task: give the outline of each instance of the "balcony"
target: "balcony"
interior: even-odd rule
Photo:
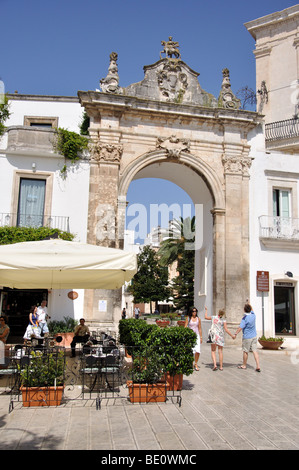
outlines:
[[[55,137],[55,130],[51,128],[41,128],[26,126],[10,126],[7,130],[8,139],[6,153],[11,155],[18,154],[26,155],[28,154],[32,155],[36,154],[48,156],[49,155],[54,155],[53,144]]]
[[[277,150],[293,152],[299,152],[299,118],[295,117],[294,118],[286,120],[269,123],[265,125],[265,134],[266,146],[268,150]]]
[[[15,227],[15,226],[22,227],[33,227],[31,228],[45,227],[58,229],[64,231],[70,231],[69,226],[69,217],[61,216],[34,215],[10,213],[0,213],[0,227],[8,226]]]
[[[261,241],[266,247],[273,248],[298,249],[299,245],[299,219],[270,216],[263,215],[259,217],[259,237]]]

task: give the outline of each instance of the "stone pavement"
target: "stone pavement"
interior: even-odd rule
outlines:
[[[0,450],[88,450],[117,451],[121,456],[121,451],[144,450],[155,452],[172,450],[176,452],[206,450],[299,450],[299,349],[287,349],[279,351],[270,351],[260,350],[261,373],[256,372],[253,357],[250,353],[247,370],[239,370],[236,365],[241,363],[242,352],[239,346],[229,346],[224,348],[224,370],[211,371],[210,345],[203,343],[200,365],[200,371],[184,378],[181,407],[173,400],[158,404],[132,404],[123,399],[103,403],[101,409],[97,410],[93,401],[76,400],[57,407],[24,408],[20,403],[16,403],[12,412],[8,413],[10,396],[0,394]]]

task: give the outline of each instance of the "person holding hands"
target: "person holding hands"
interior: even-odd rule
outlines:
[[[211,330],[212,330],[211,347],[211,354],[213,362],[213,371],[217,371],[216,352],[218,346],[219,364],[219,370],[223,371],[223,358],[224,336],[224,332],[228,333],[234,339],[234,335],[228,330],[225,318],[225,310],[219,310],[218,315],[214,316],[208,316],[208,311],[206,306],[205,308],[205,319],[212,321]]]

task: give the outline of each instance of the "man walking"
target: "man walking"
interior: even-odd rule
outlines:
[[[40,303],[42,304],[37,308],[38,322],[38,324],[41,330],[41,333],[40,333],[42,337],[45,337],[49,335],[49,331],[47,323],[48,315],[47,302],[48,301],[44,300]]]
[[[256,320],[256,316],[252,309],[251,304],[245,304],[244,309],[244,315],[241,321],[240,325],[236,331],[232,339],[235,339],[238,333],[243,330],[242,346],[243,354],[243,361],[242,365],[238,366],[239,369],[247,369],[248,352],[252,351],[256,364],[256,371],[261,372],[259,361],[259,356],[257,350],[257,343]]]

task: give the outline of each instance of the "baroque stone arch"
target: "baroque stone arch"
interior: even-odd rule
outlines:
[[[145,153],[130,163],[124,170],[120,176],[119,187],[119,199],[121,200],[125,197],[131,182],[138,173],[146,167],[156,163],[170,161],[187,166],[198,174],[205,182],[211,194],[215,208],[225,210],[225,203],[223,187],[217,175],[209,165],[205,161],[200,158],[184,152],[180,154],[179,158],[170,160],[168,157],[166,151],[162,150],[156,150],[154,151]]]
[[[126,207],[126,195],[130,184],[136,177],[139,173],[143,175],[147,168],[170,163],[182,165],[198,176],[197,181],[203,182],[206,188],[205,192],[210,201],[207,205],[207,196],[205,199],[206,208],[203,209],[203,216],[208,225],[205,229],[203,236],[203,245],[197,243],[197,248],[195,266],[195,304],[202,312],[207,302],[210,310],[225,305],[224,275],[225,271],[225,256],[224,258],[225,246],[224,228],[225,220],[225,200],[223,186],[219,178],[214,169],[199,157],[197,157],[187,152],[181,152],[178,158],[169,158],[165,150],[159,149],[140,155],[129,164],[120,175],[118,196],[119,220],[124,219]],[[164,176],[164,178],[174,182],[173,179]],[[186,187],[180,185],[185,191]],[[157,177],[153,173],[151,177]],[[194,202],[193,196],[189,193]]]

